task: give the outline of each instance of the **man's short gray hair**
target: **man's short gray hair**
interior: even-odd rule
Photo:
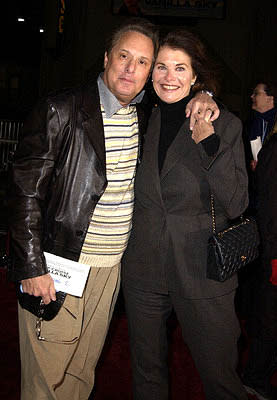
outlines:
[[[154,47],[154,57],[153,62],[154,62],[159,46],[159,35],[157,26],[145,19],[139,18],[131,18],[126,22],[121,25],[116,29],[114,31],[111,36],[107,41],[106,50],[108,54],[109,54],[119,41],[124,34],[128,32],[137,32],[142,34],[149,38],[152,42]]]

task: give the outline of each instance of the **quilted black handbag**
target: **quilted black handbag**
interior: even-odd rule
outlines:
[[[216,231],[214,200],[213,195],[211,195],[211,204],[212,222],[213,234],[210,238],[208,244],[207,274],[207,278],[217,281],[223,282],[233,276],[237,271],[257,258],[259,253],[258,248],[259,248],[260,240],[257,225],[255,219],[252,217],[245,217],[241,216],[239,221],[226,229],[218,233]]]

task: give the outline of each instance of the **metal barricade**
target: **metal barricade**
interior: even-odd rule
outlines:
[[[18,142],[21,128],[22,128],[23,121],[7,120],[0,120],[0,171],[8,171],[10,165],[11,165],[13,158]]]

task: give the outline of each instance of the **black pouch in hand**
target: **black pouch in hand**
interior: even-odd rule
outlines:
[[[66,297],[66,293],[60,291],[56,293],[56,301],[52,301],[47,305],[44,304],[41,297],[38,297],[24,293],[20,289],[20,284],[16,284],[16,292],[19,303],[21,307],[27,310],[39,318],[41,318],[44,320],[49,321],[55,318],[63,304]]]

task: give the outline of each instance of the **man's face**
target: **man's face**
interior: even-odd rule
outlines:
[[[109,89],[123,106],[128,105],[131,101],[143,88],[149,76],[154,55],[154,48],[152,40],[141,33],[131,31],[123,34],[121,38],[113,48],[109,54],[105,53],[104,64],[105,69],[103,77],[104,82]]]
[[[272,96],[268,96],[266,92],[265,91],[265,85],[261,83],[255,87],[255,88],[252,95],[251,94],[252,104],[252,109],[258,111],[262,113],[267,111],[272,108],[273,108],[273,98]]]

